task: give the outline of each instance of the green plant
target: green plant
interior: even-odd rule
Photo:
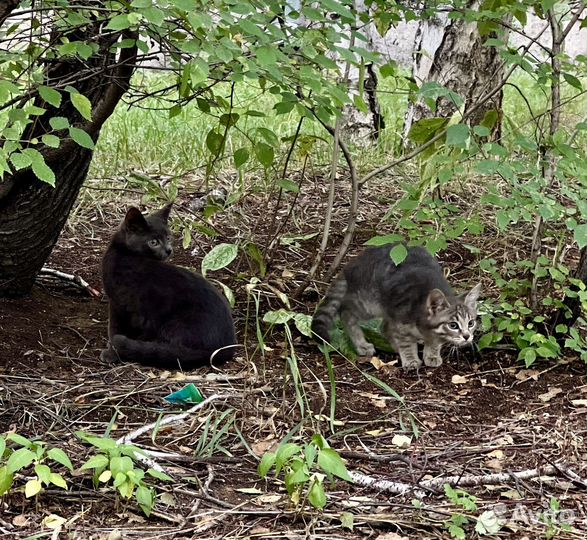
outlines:
[[[452,488],[449,484],[445,484],[444,489],[446,495],[451,502],[458,507],[462,508],[467,514],[459,512],[453,513],[450,518],[444,521],[444,526],[452,537],[461,540],[466,539],[465,527],[474,521],[475,525],[475,532],[480,535],[491,535],[497,533],[500,529],[503,523],[498,517],[493,510],[488,510],[483,512],[478,516],[470,515],[479,509],[476,502],[476,497],[463,490]]]
[[[546,540],[549,540],[555,537],[563,531],[572,531],[573,527],[564,521],[564,515],[560,507],[560,501],[555,497],[551,497],[549,501],[548,508],[545,512],[539,513],[538,520],[545,524],[546,528],[545,535]]]
[[[303,506],[306,499],[313,507],[321,509],[326,506],[327,498],[324,486],[324,479],[331,481],[336,477],[351,482],[353,482],[342,460],[337,452],[329,446],[327,442],[322,436],[317,434],[311,438],[311,442],[303,446],[293,443],[281,444],[276,453],[269,452],[265,453],[258,466],[258,472],[261,478],[266,478],[270,470],[274,467],[276,478],[283,471],[285,487],[293,503],[297,506]]]
[[[155,489],[147,484],[145,480],[145,472],[137,466],[138,457],[142,454],[141,450],[131,445],[121,444],[107,437],[100,437],[81,432],[76,432],[77,437],[90,444],[98,450],[97,454],[93,456],[80,467],[81,470],[93,470],[93,487],[98,488],[100,484],[108,484],[112,479],[112,485],[124,499],[129,499],[134,495],[138,504],[145,514],[149,516],[155,504],[156,496]],[[171,481],[171,477],[164,473],[148,467],[146,474],[158,480]]]
[[[51,485],[67,490],[67,483],[61,474],[54,471],[48,463],[59,464],[73,472],[73,466],[68,456],[63,450],[53,447],[49,449],[47,443],[38,440],[34,441],[17,434],[10,434],[5,437],[0,436],[0,496],[5,495],[13,488],[14,475],[33,467],[34,477],[25,483],[24,491],[27,498],[37,495],[45,488]],[[7,446],[6,441],[12,441],[18,448],[14,449]]]
[[[452,488],[449,484],[445,484],[444,488],[446,496],[455,505],[468,512],[473,512],[477,510],[476,497],[469,494],[466,491]],[[444,522],[444,525],[452,537],[460,540],[466,537],[465,532],[463,527],[470,523],[471,517],[460,513],[453,513],[449,519]]]

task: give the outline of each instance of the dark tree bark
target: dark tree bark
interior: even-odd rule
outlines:
[[[58,149],[35,147],[41,151],[56,177],[54,188],[36,178],[31,169],[24,169],[6,177],[0,185],[0,296],[21,296],[29,293],[36,276],[49,256],[63,227],[87,174],[93,151],[81,147],[67,137],[65,132],[60,134],[63,138]],[[46,70],[46,85],[55,86],[67,81],[92,102],[92,121],[87,121],[77,112],[64,91],[61,105],[58,110],[44,103],[48,111],[29,126],[24,136],[25,141],[37,138],[50,130],[48,119],[52,116],[63,116],[69,119],[70,125],[84,129],[96,142],[102,126],[128,88],[136,57],[136,47],[122,49],[118,56],[110,49],[120,36],[116,33],[104,33],[99,22],[68,33],[69,40],[91,40],[100,45],[99,53],[84,61],[69,57],[52,62]],[[125,35],[132,38],[137,36]]]

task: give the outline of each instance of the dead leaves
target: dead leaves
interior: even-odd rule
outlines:
[[[542,402],[546,403],[550,401],[555,397],[563,392],[563,391],[560,387],[556,387],[549,389],[546,393],[540,394],[538,396],[538,397]]]

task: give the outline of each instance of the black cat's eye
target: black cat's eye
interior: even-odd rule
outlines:
[[[457,323],[453,322],[452,322],[448,324],[449,329],[453,330],[457,330],[459,329],[459,325]]]
[[[154,247],[158,246],[160,242],[159,241],[158,239],[152,239],[148,241],[149,245],[149,246]]]

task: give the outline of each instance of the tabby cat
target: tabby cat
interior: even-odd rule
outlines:
[[[164,368],[178,368],[189,369],[214,362],[219,363],[232,359],[235,341],[235,329],[229,305],[213,285],[200,275],[166,262],[172,251],[168,222],[171,204],[145,217],[136,207],[129,209],[123,222],[114,235],[104,256],[102,268],[104,288],[109,299],[109,347],[102,351],[102,359],[112,361],[118,359]]]
[[[467,294],[456,296],[447,282],[438,263],[424,248],[410,247],[406,258],[400,265],[395,265],[390,257],[391,245],[365,249],[366,250],[348,264],[341,275],[335,280],[313,318],[311,331],[328,342],[335,317],[339,313],[343,324],[359,356],[372,356],[375,351],[374,346],[366,340],[358,322],[378,318],[383,318],[385,336],[399,353],[402,365],[405,370],[417,369],[423,364],[418,355],[418,343],[424,343],[423,360],[425,365],[431,367],[441,366],[442,361],[440,351],[443,344],[462,346],[472,343],[476,322],[476,304],[482,284],[477,285]]]

